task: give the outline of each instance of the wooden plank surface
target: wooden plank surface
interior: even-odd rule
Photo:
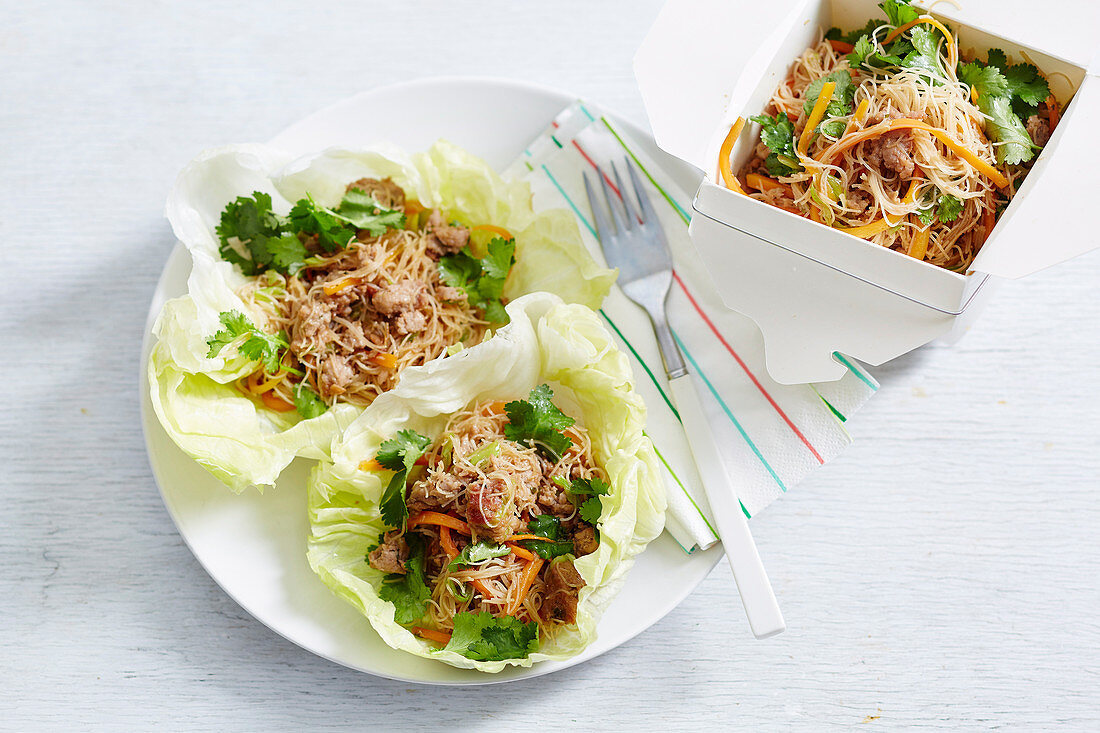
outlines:
[[[1093,254],[1024,281],[1005,284],[991,308],[958,347],[930,346],[877,370],[885,387],[850,425],[856,444],[752,523],[790,627],[784,636],[753,642],[724,564],[670,616],[625,646],[580,667],[537,680],[477,690],[442,690],[374,679],[311,656],[251,619],[204,574],[176,532],[153,486],[139,424],[137,381],[140,337],[149,300],[173,239],[162,216],[163,200],[177,170],[204,146],[265,138],[313,110],[375,84],[437,73],[502,75],[567,88],[640,121],[645,117],[628,62],[660,2],[523,4],[500,1],[481,3],[59,3],[4,4],[5,32],[0,35],[0,227],[6,262],[0,441],[7,466],[0,481],[0,730],[286,730],[459,728],[717,728],[817,730],[865,723],[869,729],[1095,729],[1100,723],[1100,538],[1100,339],[1100,256]]]

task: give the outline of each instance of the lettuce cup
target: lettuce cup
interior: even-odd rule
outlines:
[[[484,343],[406,373],[398,385],[372,402],[332,445],[331,459],[317,464],[309,480],[309,563],[324,584],[359,609],[389,646],[459,667],[489,672],[577,655],[595,639],[598,620],[623,583],[633,560],[663,529],[665,498],[652,445],[644,433],[646,407],[633,388],[629,364],[591,309],[538,292],[508,304],[509,323]]]
[[[394,149],[331,149],[301,160],[261,145],[233,146],[204,152],[182,172],[168,200],[167,214],[176,235],[194,260],[187,294],[166,303],[153,329],[157,339],[148,366],[152,402],[159,420],[176,444],[234,491],[270,485],[295,457],[325,458],[333,438],[371,403],[399,383],[406,371],[446,357],[487,339],[508,320],[507,302],[529,292],[548,291],[568,301],[598,307],[614,280],[614,272],[600,267],[587,253],[573,216],[562,210],[534,212],[526,183],[503,181],[484,161],[441,141],[424,154],[409,155]]]

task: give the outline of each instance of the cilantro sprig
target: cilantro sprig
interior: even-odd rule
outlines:
[[[785,112],[781,112],[773,118],[767,115],[752,116],[750,120],[761,125],[761,140],[771,151],[765,160],[765,166],[769,174],[773,176],[787,176],[802,170],[795,147],[794,132],[794,124]]]
[[[266,333],[255,325],[239,310],[220,312],[219,319],[224,328],[215,333],[207,342],[209,349],[207,355],[209,359],[219,355],[226,346],[236,343],[238,353],[253,361],[262,362],[266,370],[273,374],[280,371],[282,355],[289,345],[285,335],[281,333],[273,334]]]
[[[399,430],[396,437],[383,442],[375,459],[384,467],[395,472],[383,492],[379,506],[382,519],[387,525],[404,530],[408,514],[405,493],[407,474],[431,444],[431,439],[411,429]]]
[[[1031,161],[1037,148],[1027,131],[1024,120],[1037,111],[1038,107],[1050,94],[1049,85],[1035,66],[1026,63],[1011,65],[1002,49],[993,49],[988,52],[986,63],[976,60],[960,67],[959,79],[971,87],[978,95],[977,106],[988,118],[985,130],[991,139],[1002,144],[996,147],[997,162],[1003,164],[1016,164]]]
[[[404,227],[405,212],[382,207],[365,191],[353,189],[347,192],[336,210],[321,206],[309,195],[297,201],[285,218],[273,212],[271,195],[257,191],[250,197],[239,197],[225,206],[216,230],[220,240],[219,252],[223,259],[238,266],[244,275],[253,276],[270,269],[286,275],[295,275],[309,264],[309,253],[304,240],[315,235],[321,248],[330,253],[346,248],[359,230],[365,230],[372,236],[379,236],[388,229]]]
[[[835,88],[825,113],[825,117],[843,117],[851,114],[853,110],[853,104],[856,87],[849,72],[845,70],[839,70],[814,80],[807,88],[805,94],[804,113],[808,118],[817,102],[822,88],[827,81],[835,83]],[[824,122],[819,126],[818,130],[832,137],[839,137],[845,129],[846,121],[842,120],[834,120],[830,122]]]
[[[566,490],[567,494],[582,498],[587,497],[579,507],[579,514],[582,520],[595,526],[602,513],[602,503],[599,497],[609,495],[612,488],[598,476],[591,479],[574,479]]]
[[[549,385],[541,384],[531,390],[527,400],[519,400],[506,403],[504,408],[510,422],[504,427],[505,437],[515,442],[538,449],[550,458],[557,460],[570,448],[571,440],[561,432],[574,424],[575,420],[561,412],[552,402],[553,392]]]
[[[561,526],[561,520],[553,515],[543,514],[532,519],[528,524],[528,530],[531,534],[546,538],[546,540],[522,540],[522,544],[540,557],[547,560],[574,552],[574,545],[572,541],[563,538],[564,532]]]
[[[515,241],[495,237],[487,244],[487,255],[482,258],[474,257],[468,246],[456,253],[442,257],[438,264],[441,278],[447,285],[465,290],[468,304],[483,311],[485,319],[494,323],[508,323],[508,317],[501,300],[507,275],[515,261]]]
[[[491,559],[508,555],[511,551],[506,546],[482,540],[465,546],[457,556],[448,563],[448,570],[454,570],[464,566],[475,565]]]
[[[454,616],[454,627],[451,638],[443,650],[456,652],[472,660],[485,661],[499,661],[525,658],[539,649],[538,624],[533,621],[525,623],[512,616],[495,617],[483,611],[478,613],[460,612]]]
[[[432,596],[425,577],[426,555],[426,543],[419,534],[411,533],[404,536],[410,549],[409,556],[405,563],[406,573],[386,575],[379,590],[379,597],[394,604],[395,610],[394,618],[397,623],[407,625],[415,623],[424,617],[427,601]]]

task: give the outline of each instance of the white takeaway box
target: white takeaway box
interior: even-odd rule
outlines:
[[[989,0],[965,0],[961,11],[941,2],[933,13],[958,33],[964,57],[971,48],[983,59],[988,48],[1001,48],[1019,62],[1022,50],[1051,80],[1052,89],[1061,105],[1072,98],[1050,140],[966,275],[933,266],[733,192],[716,183],[718,150],[734,119],[760,114],[777,85],[785,78],[795,58],[832,25],[847,30],[863,27],[869,18],[884,16],[873,0],[803,0],[760,3],[743,0],[669,0],[635,56],[635,72],[658,146],[706,173],[694,199],[690,235],[726,306],[753,319],[763,333],[768,370],[778,382],[790,384],[838,380],[846,371],[834,351],[876,366],[938,338],[956,339],[987,302],[998,278],[1019,278],[1100,246],[1100,229],[1081,215],[1098,210],[1100,155],[1096,129],[1100,122],[1100,84],[1097,45],[1089,43],[1042,49],[1025,43],[1030,27],[1045,28],[1043,19],[1029,13],[1008,22],[1017,30],[997,36],[982,30],[981,15],[1002,6]],[[748,123],[733,149],[733,170],[738,170],[751,158],[760,126]],[[1093,4],[1074,1],[1057,11],[1063,24],[1074,17],[1071,8],[1091,8]]]

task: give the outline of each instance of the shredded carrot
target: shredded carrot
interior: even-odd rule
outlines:
[[[854,51],[854,47],[853,44],[848,43],[838,40],[829,39],[828,43],[832,46],[833,50],[839,53],[850,53]]]
[[[918,260],[924,260],[927,250],[930,233],[930,229],[919,229],[911,241],[907,254],[912,257]]]
[[[738,193],[745,193],[743,189],[732,172],[730,158],[733,146],[744,126],[744,118],[738,117],[731,127],[721,146],[719,154],[719,171],[726,187]]]
[[[517,545],[508,542],[507,545],[516,556],[525,560],[532,562],[536,559],[536,555]]]
[[[1049,94],[1045,101],[1050,132],[1053,132],[1060,119],[1060,115],[1058,107],[1057,101],[1053,94]]]
[[[958,142],[944,131],[918,120],[903,118],[902,119],[888,120],[846,136],[828,147],[821,155],[817,162],[829,165],[834,157],[857,144],[892,131],[902,129],[919,129],[927,131],[941,141],[947,147],[981,173],[991,180],[1000,188],[1006,188],[1008,181],[1001,172],[988,163],[980,159],[971,151]]]
[[[359,463],[358,468],[363,471],[379,471],[386,470],[384,466],[375,459],[368,459],[370,460],[365,460]]]
[[[470,584],[474,586],[481,594],[483,598],[488,599],[492,597],[492,593],[482,580],[478,579],[470,579]]]
[[[512,543],[525,540],[531,540],[548,541],[547,537],[531,534],[519,534],[513,535],[505,539],[505,543]]]
[[[325,284],[323,287],[323,291],[325,295],[334,295],[339,293],[355,284],[355,278],[351,278],[349,277],[339,281]]]
[[[407,527],[410,529],[422,524],[440,525],[457,531],[464,534],[469,535],[471,532],[467,523],[457,518],[447,514],[431,511],[422,511],[412,515],[408,519]]]
[[[416,626],[412,626],[410,629],[415,635],[427,640],[436,642],[445,646],[451,640],[451,634],[446,632],[434,630]]]
[[[388,369],[394,369],[397,365],[397,359],[396,355],[386,352],[377,352],[369,357],[368,361],[377,366]]]
[[[502,400],[497,400],[485,404],[482,408],[483,414],[486,416],[499,415],[505,413],[505,402]]]
[[[440,543],[447,555],[449,559],[453,559],[458,556],[459,552],[452,539],[451,535],[450,528],[446,526],[440,526]]]
[[[762,192],[769,190],[775,189],[784,190],[793,200],[793,191],[789,185],[759,174],[751,173],[746,175],[746,182],[750,187]]]
[[[520,580],[516,596],[505,612],[507,615],[514,616],[522,606],[528,592],[544,562],[541,558],[536,558],[534,561],[528,562],[523,571]]]
[[[805,155],[816,128],[821,121],[832,98],[836,85],[834,81],[823,84],[815,104],[807,121],[804,129],[799,139],[797,148],[800,155]]]
[[[265,392],[261,395],[261,399],[265,406],[278,412],[288,412],[296,409],[294,405],[283,400],[271,392]]]
[[[891,227],[884,217],[867,224],[854,227],[837,227],[836,230],[861,238],[867,238],[875,235]]]
[[[256,385],[250,390],[257,394],[263,394],[275,388],[288,374],[288,372],[281,372],[281,373],[265,381],[257,381]]]
[[[476,225],[471,227],[471,230],[478,231],[485,231],[496,234],[507,240],[514,240],[515,238],[513,234],[505,228],[489,224],[483,224],[481,225]]]
[[[863,120],[869,108],[869,100],[865,98],[861,101],[856,110],[849,120],[845,130],[844,135],[850,134]]]
[[[405,206],[405,212],[406,216],[415,216],[427,209],[416,200],[407,200]]]
[[[896,28],[887,35],[882,42],[883,46],[913,27],[919,24],[923,23],[931,25],[940,31],[944,36],[949,49],[950,48],[949,59],[953,58],[957,60],[957,52],[954,39],[952,35],[948,29],[935,19],[928,17],[924,17],[916,19]]]

